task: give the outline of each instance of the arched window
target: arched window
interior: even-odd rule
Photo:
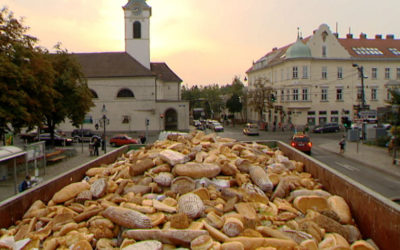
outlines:
[[[92,89],[90,89],[91,95],[92,93],[92,98],[98,98],[98,96],[96,92]]]
[[[118,92],[117,97],[120,98],[133,98],[135,97],[133,92],[131,90],[127,89],[122,89]]]
[[[135,21],[133,25],[133,38],[136,39],[140,39],[141,37],[141,23],[139,21]]]

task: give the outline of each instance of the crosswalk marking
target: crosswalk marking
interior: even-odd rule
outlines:
[[[347,164],[342,163],[335,161],[336,164],[342,167],[351,171],[360,171],[359,169],[351,166]]]

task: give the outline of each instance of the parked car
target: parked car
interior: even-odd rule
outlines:
[[[110,140],[110,145],[114,147],[119,146],[130,144],[138,144],[138,142],[137,140],[132,138],[125,134],[114,135]]]
[[[327,124],[316,126],[312,131],[312,132],[317,133],[337,132],[341,131],[340,130],[340,128],[339,124],[335,123],[327,123]]]
[[[291,139],[291,146],[299,150],[308,154],[311,154],[312,143],[310,139],[310,137],[303,133],[296,133]]]
[[[216,132],[222,132],[224,131],[224,127],[218,122],[217,121],[213,121],[210,126],[210,128]]]
[[[68,138],[56,133],[54,135],[54,145],[57,146],[71,146],[73,142],[73,140],[72,138]],[[45,134],[40,134],[39,137],[39,139],[37,135],[36,136],[34,139],[34,141],[45,141],[46,146],[47,145],[51,145],[51,140],[50,133],[43,133]]]
[[[247,123],[245,128],[243,130],[243,134],[248,135],[259,135],[259,128],[257,124],[251,123]]]
[[[205,130],[205,125],[204,127],[203,123],[198,120],[194,120],[193,122],[195,127],[197,128],[195,129],[201,130]]]
[[[98,136],[96,133],[89,129],[76,129],[72,131],[71,136],[74,140],[74,141],[79,142],[83,142],[81,141],[87,142],[91,141],[91,140],[94,136]]]

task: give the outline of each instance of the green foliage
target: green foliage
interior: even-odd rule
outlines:
[[[268,109],[272,108],[273,104],[270,97],[271,97],[272,93],[272,88],[268,85],[269,81],[264,81],[260,80],[255,82],[254,87],[248,91],[248,105],[254,109],[259,115],[259,119],[262,120],[262,113]]]
[[[243,106],[240,100],[240,98],[237,94],[233,94],[229,100],[228,98],[226,105],[230,113],[237,113],[242,111],[242,108]]]
[[[83,120],[85,114],[93,104],[90,91],[87,86],[79,65],[73,57],[58,47],[56,55],[50,55],[47,50],[35,45],[38,39],[26,34],[28,28],[24,26],[21,21],[16,19],[8,9],[4,8],[0,11],[0,125],[0,139],[6,131],[18,132],[23,127],[32,128],[36,126],[41,126],[45,121],[52,134],[55,126],[66,118],[70,118],[75,126]]]
[[[240,110],[234,112],[241,112],[242,108],[238,105],[242,105],[243,101],[240,103],[240,98],[245,99],[244,94],[244,85],[239,78],[236,76],[233,81],[232,84],[221,87],[216,84],[211,85],[207,86],[199,86],[195,85],[190,88],[183,86],[182,88],[181,95],[181,99],[189,101],[191,111],[195,108],[203,108],[205,112],[207,117],[211,117],[215,115],[220,113],[225,107],[228,107],[228,103],[224,102],[223,98],[227,96],[231,99],[234,94],[236,99],[235,103],[232,105],[235,105],[234,110]],[[239,104],[236,102],[238,99],[240,104]]]

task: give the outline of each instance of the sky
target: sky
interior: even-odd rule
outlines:
[[[295,41],[297,37],[298,26],[303,37],[307,37],[323,23],[328,24],[332,32],[337,32],[342,39],[349,31],[357,38],[362,31],[371,39],[377,34],[394,34],[396,39],[400,37],[399,18],[400,0],[392,0],[266,0],[146,0],[152,9],[150,41],[152,62],[166,62],[175,73],[183,80],[183,84],[190,86],[215,84],[224,85],[232,83],[235,76],[239,76],[243,81],[246,71],[253,65],[251,64],[276,47],[282,47]],[[51,50],[56,43],[61,42],[62,46],[71,52],[101,52],[124,51],[124,19],[122,7],[129,0],[0,0],[0,7],[6,6],[18,17],[23,17],[25,25],[30,27],[28,33],[38,38],[40,45]]]

